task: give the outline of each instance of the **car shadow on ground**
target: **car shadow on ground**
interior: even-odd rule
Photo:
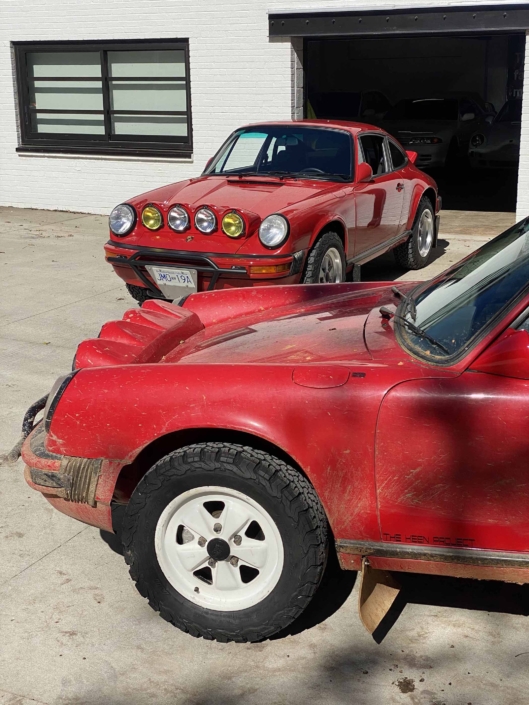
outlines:
[[[501,582],[407,573],[394,573],[395,578],[400,582],[401,590],[392,607],[373,635],[376,642],[381,643],[399,618],[408,604],[426,605],[469,610],[490,613],[499,613],[525,616],[529,616],[529,585],[523,585]]]
[[[407,272],[396,263],[393,252],[389,252],[367,263],[361,267],[361,281],[394,281]],[[429,264],[430,265],[444,255],[449,244],[447,240],[439,238],[437,247],[432,250],[432,255]]]
[[[373,635],[374,640],[380,644],[388,634],[409,604],[426,605],[491,613],[499,613],[524,616],[529,616],[529,586],[509,583],[408,573],[393,573],[402,588],[391,608]],[[342,607],[353,591],[357,578],[357,572],[341,570],[335,553],[331,552],[323,580],[315,596],[304,613],[287,628],[273,636],[272,641],[299,634],[324,622]],[[124,555],[119,530],[119,514],[114,520],[118,533],[114,534],[100,530],[101,538],[116,554]]]

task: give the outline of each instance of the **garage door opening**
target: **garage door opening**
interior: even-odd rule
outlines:
[[[351,38],[305,39],[305,117],[355,120],[380,126],[392,134],[408,149],[418,152],[417,166],[429,172],[438,182],[445,209],[453,210],[515,213],[516,205],[525,47],[525,34],[407,37],[375,39]]]

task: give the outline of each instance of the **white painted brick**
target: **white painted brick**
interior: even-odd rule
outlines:
[[[86,0],[0,0],[0,205],[107,213],[117,202],[155,187],[199,174],[207,160],[235,127],[248,122],[299,117],[302,98],[301,43],[268,39],[268,12],[278,10],[382,8],[499,3],[450,1],[430,2],[407,0],[389,2],[350,0],[218,0]],[[190,54],[194,155],[191,161],[182,160],[63,156],[17,154],[18,134],[11,46],[12,41],[57,40],[133,39],[189,38]],[[529,107],[524,107],[526,118],[523,131],[519,194],[519,213],[529,214]]]

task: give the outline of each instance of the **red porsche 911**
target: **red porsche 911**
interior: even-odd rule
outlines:
[[[425,267],[437,242],[440,202],[435,181],[413,165],[417,153],[404,151],[397,141],[379,128],[363,124],[312,120],[299,122],[281,122],[253,125],[235,130],[199,177],[156,189],[117,206],[110,215],[110,239],[105,246],[106,259],[123,280],[132,296],[141,302],[153,297],[174,300],[198,291],[279,284],[344,282],[349,273],[355,282],[360,279],[360,265],[392,249],[399,264],[410,270]]]
[[[529,583],[529,489],[527,463],[529,452],[529,222],[528,218],[432,280],[418,284],[366,283],[276,287],[196,293],[179,304],[151,300],[104,325],[98,338],[80,343],[73,367],[25,416],[23,454],[27,482],[58,510],[107,531],[118,529],[113,520],[121,513],[123,551],[139,591],[163,617],[192,635],[223,641],[257,641],[279,632],[303,612],[318,588],[330,550],[336,553],[343,568],[362,571],[361,607],[371,631],[380,615],[381,599],[370,599],[379,586],[392,597],[396,589],[379,581],[387,570]],[[37,410],[44,409],[43,421],[32,428]]]

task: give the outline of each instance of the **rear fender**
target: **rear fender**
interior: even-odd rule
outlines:
[[[406,229],[408,231],[412,230],[416,217],[419,204],[422,198],[429,189],[420,184],[416,184],[414,188],[411,200],[411,204]],[[432,191],[434,216],[436,209],[436,194]]]

